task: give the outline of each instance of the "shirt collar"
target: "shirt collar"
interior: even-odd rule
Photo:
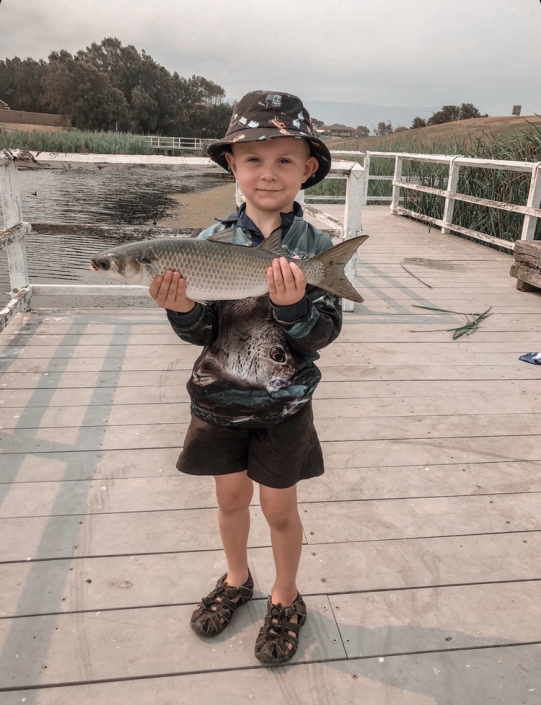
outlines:
[[[250,231],[256,235],[258,239],[264,239],[262,234],[258,227],[253,222],[246,213],[246,203],[242,203],[237,211],[224,219],[214,218],[219,222],[223,223],[228,226],[232,225],[236,225]],[[295,201],[293,206],[293,210],[288,213],[280,213],[281,221],[282,237],[284,237],[296,217],[303,218],[303,211],[301,205]]]

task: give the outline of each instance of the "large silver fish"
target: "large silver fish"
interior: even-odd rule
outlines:
[[[92,257],[92,269],[106,273],[122,280],[126,283],[148,285],[157,276],[169,269],[180,273],[186,281],[186,297],[196,301],[230,300],[261,296],[268,293],[266,271],[275,258],[285,256],[285,251],[281,246],[281,232],[277,231],[255,248],[232,244],[232,232],[228,230],[218,233],[206,240],[177,238],[142,241],[119,246]],[[324,252],[305,260],[288,259],[298,265],[305,275],[307,282],[341,297],[360,302],[364,300],[345,276],[344,267],[356,250],[369,237],[365,235],[347,240]]]

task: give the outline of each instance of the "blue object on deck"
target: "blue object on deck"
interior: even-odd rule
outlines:
[[[534,364],[541,365],[541,352],[533,352],[522,355],[519,360]]]

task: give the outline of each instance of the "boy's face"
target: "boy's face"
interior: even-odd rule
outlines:
[[[262,211],[287,212],[292,210],[294,200],[302,185],[318,168],[318,160],[311,156],[308,144],[304,139],[288,138],[278,138],[257,142],[237,143],[232,146],[232,153],[226,153],[226,158],[249,205]]]

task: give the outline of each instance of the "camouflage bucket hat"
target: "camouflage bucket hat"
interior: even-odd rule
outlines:
[[[210,158],[228,171],[229,167],[224,154],[231,151],[231,144],[241,142],[250,142],[289,137],[305,139],[309,144],[311,155],[318,159],[318,170],[300,188],[308,188],[322,181],[330,171],[332,158],[328,148],[323,141],[313,135],[310,115],[299,98],[291,94],[268,91],[255,91],[247,94],[235,104],[232,117],[225,137],[213,143],[208,147],[207,152]]]

